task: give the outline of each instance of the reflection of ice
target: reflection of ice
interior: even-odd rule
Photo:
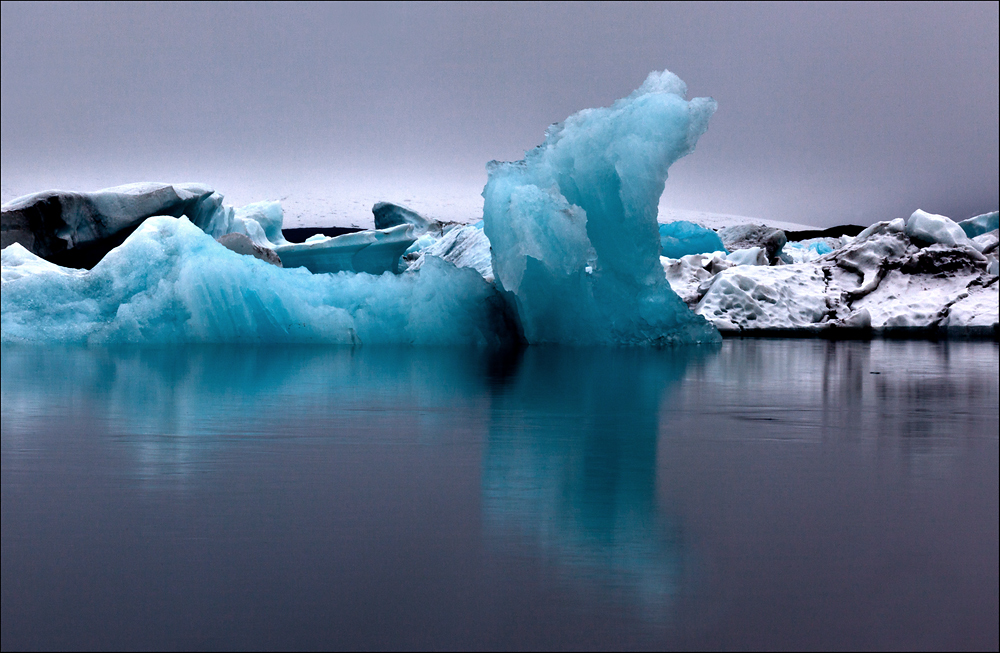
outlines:
[[[994,343],[950,341],[894,341],[756,340],[727,340],[718,356],[689,372],[680,390],[671,399],[672,404],[697,418],[707,404],[720,416],[728,415],[739,424],[769,424],[767,430],[738,427],[704,434],[711,439],[739,439],[765,436],[806,442],[837,441],[859,442],[863,447],[895,452],[916,473],[936,473],[949,464],[953,455],[965,447],[968,435],[981,432],[982,406],[995,405],[1000,386],[997,370],[1000,348]]]
[[[586,577],[594,582],[621,590],[626,597],[638,598],[643,609],[655,610],[669,604],[683,566],[683,548],[677,526],[656,503],[658,417],[662,392],[682,378],[691,359],[713,352],[715,348],[690,348],[686,350],[630,352],[602,350],[528,349],[506,386],[494,396],[488,442],[483,459],[483,511],[488,540],[499,546],[521,542],[536,547],[559,568],[567,569],[575,579]]]
[[[375,432],[374,437],[390,440],[406,437],[407,432],[440,433],[450,411],[465,410],[471,419],[484,412],[489,398],[484,396],[491,359],[484,351],[425,348],[355,350],[335,347],[286,347],[189,346],[176,348],[84,347],[3,347],[2,386],[5,446],[28,446],[38,419],[50,416],[88,416],[101,421],[100,430],[108,432],[135,458],[139,476],[174,480],[199,470],[228,446],[258,446],[277,439],[310,438],[323,433],[343,439],[360,437],[349,430],[336,430],[339,425],[369,414],[385,423],[394,422],[393,416],[408,411],[402,428]]]

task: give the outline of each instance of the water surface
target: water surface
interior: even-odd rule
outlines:
[[[2,348],[2,648],[765,648],[994,648],[998,647],[998,406],[997,343],[833,342],[802,340],[729,340],[719,347],[651,351],[530,348],[521,352],[432,349],[191,347],[179,349]]]

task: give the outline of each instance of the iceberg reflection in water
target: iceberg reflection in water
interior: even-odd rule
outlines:
[[[596,349],[529,349],[520,357],[518,371],[493,399],[489,435],[483,454],[483,511],[488,541],[529,546],[569,571],[567,575],[631,594],[644,609],[659,611],[657,618],[663,619],[682,572],[683,548],[678,527],[667,511],[657,506],[656,487],[660,407],[664,394],[683,380],[689,363],[717,354],[717,347],[696,347],[657,352]]]
[[[543,348],[499,352],[482,349],[261,347],[55,348],[2,347],[2,619],[2,647],[287,648],[622,648],[916,647],[997,648],[999,348],[995,343],[785,340],[728,340],[717,346],[650,350]]]

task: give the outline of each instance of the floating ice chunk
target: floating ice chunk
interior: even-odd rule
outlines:
[[[412,225],[404,224],[384,230],[364,231],[332,237],[318,235],[310,237],[305,243],[289,244],[274,248],[286,268],[305,267],[314,273],[361,272],[376,274],[387,272],[398,273],[400,256],[415,242]]]
[[[666,224],[660,224],[658,228],[661,246],[661,256],[673,259],[678,259],[687,255],[709,253],[726,250],[721,240],[716,232],[691,222],[685,221],[676,221]]]
[[[962,227],[949,218],[941,215],[931,214],[918,209],[911,216],[907,221],[905,231],[907,236],[914,240],[927,244],[938,243],[947,245],[966,244],[972,246],[970,239],[966,234]]]
[[[720,272],[696,307],[697,313],[713,321],[720,330],[801,329],[812,327],[828,318],[831,312],[827,304],[825,275],[820,267],[809,263],[778,266],[736,266]]]
[[[231,252],[184,218],[157,217],[146,220],[121,246],[113,250],[90,271],[62,269],[40,260],[17,244],[3,250],[0,338],[4,342],[103,342],[107,343],[246,342],[295,342],[433,344],[445,345],[497,343],[515,336],[504,330],[503,305],[495,290],[473,270],[460,269],[438,259],[428,260],[418,274],[379,276],[347,273],[314,275],[304,269],[281,269],[252,257]]]
[[[471,225],[453,228],[441,238],[436,240],[422,251],[421,256],[407,269],[419,270],[427,257],[437,257],[447,261],[458,267],[466,267],[473,268],[489,282],[494,280],[491,258],[490,242],[481,229]]]
[[[1000,229],[1000,212],[995,211],[964,220],[958,223],[968,237],[974,238],[995,230]]]
[[[730,252],[725,259],[732,265],[742,266],[743,265],[752,265],[765,266],[769,265],[768,257],[765,249],[761,247],[751,247]]]
[[[705,320],[694,315],[669,287],[659,262],[660,246],[656,214],[670,164],[693,150],[717,105],[710,97],[685,101],[686,85],[675,75],[666,71],[651,73],[642,87],[610,107],[584,110],[549,128],[545,142],[516,163],[491,162],[484,197],[484,232],[492,244],[493,268],[498,286],[509,294],[529,342],[575,344],[651,344],[716,340],[718,335]]]

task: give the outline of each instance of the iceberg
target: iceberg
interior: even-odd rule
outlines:
[[[989,213],[979,215],[962,221],[958,223],[968,237],[973,239],[986,233],[1000,229],[1000,212],[994,211]]]
[[[686,255],[711,253],[719,251],[728,252],[716,232],[689,221],[678,220],[670,223],[658,225],[661,247],[661,256],[677,260]]]
[[[484,196],[484,231],[492,246],[492,266],[497,286],[511,302],[529,343],[642,345],[717,341],[720,335],[704,318],[694,315],[670,287],[659,260],[660,244],[656,213],[670,165],[693,150],[717,106],[711,98],[686,99],[686,86],[675,74],[665,71],[651,73],[640,89],[609,107],[584,110],[549,128],[544,142],[516,163],[490,162]]]
[[[795,264],[779,266],[735,266],[722,271],[712,282],[709,290],[697,306],[696,311],[712,321],[720,331],[759,330],[794,330],[808,328],[821,322],[831,314],[826,299],[826,282],[821,268],[807,264]]]
[[[980,252],[964,234],[953,244],[938,242],[927,244],[931,237],[947,241],[958,235],[938,216],[918,216],[916,221],[893,220],[872,225],[846,244],[811,261],[779,266],[736,266],[727,268],[702,283],[685,299],[723,332],[774,333],[784,331],[807,333],[846,329],[902,334],[943,333],[950,336],[996,336],[1000,305],[996,260]],[[735,253],[726,258],[732,264]]]
[[[701,297],[706,289],[703,285],[723,270],[733,265],[722,252],[714,252],[710,254],[701,254],[687,255],[677,259],[661,257],[661,263],[668,281],[673,291],[689,306],[693,307]]]
[[[472,269],[460,269],[440,259],[430,258],[417,274],[313,274],[305,269],[282,269],[253,257],[233,253],[186,218],[156,217],[148,219],[91,270],[67,269],[43,260],[16,242],[2,250],[1,341],[33,343],[161,343],[200,342],[384,344],[487,345],[514,341],[519,335],[506,329],[513,323],[505,316],[505,305],[494,288]]]

